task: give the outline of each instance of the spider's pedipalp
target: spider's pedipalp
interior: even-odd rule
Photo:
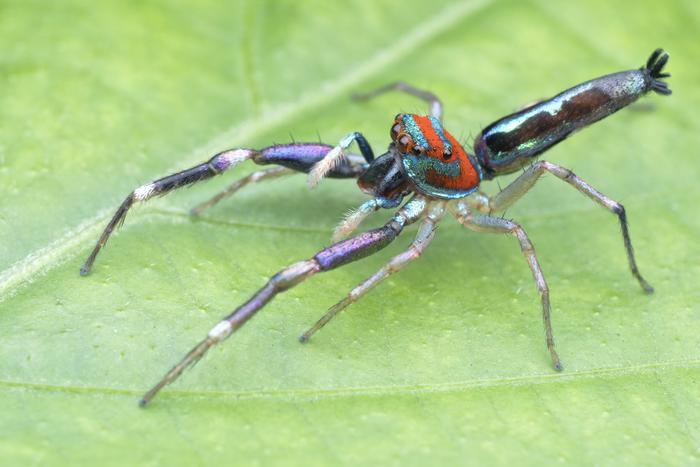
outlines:
[[[358,132],[353,132],[344,137],[341,141],[313,166],[309,172],[307,183],[310,188],[315,187],[321,180],[347,161],[345,150],[354,142],[356,142],[366,162],[369,164],[374,160],[374,155],[370,145],[364,136]]]
[[[345,149],[342,145],[338,145],[331,150],[323,159],[316,163],[310,172],[307,181],[309,187],[312,188],[316,186],[326,175],[344,162],[345,155],[344,150]]]
[[[397,207],[403,199],[389,199],[377,197],[367,201],[355,209],[348,211],[341,222],[335,227],[332,239],[334,242],[339,241],[357,229],[357,228],[368,216],[382,208],[387,209]]]

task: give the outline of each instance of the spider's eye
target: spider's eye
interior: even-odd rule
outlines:
[[[401,129],[401,125],[399,123],[395,123],[391,129],[390,135],[393,141],[394,140],[395,140]]]
[[[452,154],[452,150],[449,148],[445,148],[445,149],[443,152],[443,158],[444,160],[448,160],[451,158]]]
[[[408,135],[403,133],[398,135],[397,142],[397,146],[400,152],[405,154],[411,151],[413,144],[412,138]]]
[[[416,146],[416,147],[413,148],[412,153],[417,156],[421,154],[422,152],[421,148],[420,148]]]

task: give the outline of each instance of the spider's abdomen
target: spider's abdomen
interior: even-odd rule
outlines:
[[[486,127],[476,138],[474,148],[477,158],[485,173],[486,178],[513,172],[530,163],[532,159],[566,138],[574,132],[614,113],[633,102],[651,90],[661,94],[670,94],[670,89],[659,79],[671,76],[660,72],[669,56],[658,49],[650,58],[646,66],[636,70],[629,70],[608,75],[585,82],[567,90],[547,100],[540,102],[500,119]]]
[[[439,120],[433,117],[410,114],[399,114],[392,128],[392,133],[404,171],[414,184],[417,191],[430,196],[445,199],[462,198],[475,191],[481,180],[480,168],[453,136],[443,128]]]

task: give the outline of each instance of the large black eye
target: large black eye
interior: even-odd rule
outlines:
[[[417,156],[421,154],[422,153],[421,148],[417,147],[414,147],[414,149],[412,151],[413,154]]]
[[[448,160],[451,158],[452,154],[452,152],[450,148],[445,148],[444,152],[443,153],[443,158],[444,160]]]

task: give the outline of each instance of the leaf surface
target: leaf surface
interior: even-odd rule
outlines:
[[[699,463],[700,450],[700,330],[698,178],[700,71],[696,64],[700,12],[694,2],[551,4],[547,2],[254,2],[188,4],[184,2],[101,2],[98,8],[79,2],[7,2],[0,3],[0,83],[0,357],[0,461],[4,464],[102,464],[381,465],[557,463],[619,465]],[[446,127],[469,145],[481,127],[525,104],[596,76],[641,65],[658,45],[670,51],[671,98],[653,96],[555,147],[546,158],[569,168],[626,207],[641,270],[657,290],[653,296],[643,295],[628,271],[616,219],[553,177],[546,177],[506,215],[523,223],[534,243],[552,291],[555,337],[566,371],[554,374],[545,348],[537,292],[514,239],[472,233],[445,218],[431,247],[420,261],[386,281],[302,347],[296,339],[319,315],[411,241],[411,228],[391,248],[365,260],[319,276],[279,296],[242,329],[169,388],[146,411],[137,409],[137,398],[222,317],[247,298],[278,270],[325,247],[341,214],[365,200],[352,182],[328,180],[309,193],[301,175],[248,188],[193,221],[188,209],[254,168],[249,167],[136,208],[99,258],[90,277],[78,277],[78,268],[114,210],[132,188],[203,160],[224,147],[259,147],[295,139],[334,143],[350,131],[363,131],[378,152],[388,141],[388,126],[397,111],[423,112],[425,105],[402,95],[387,95],[364,105],[347,100],[349,93],[401,79],[436,92],[446,104]],[[483,190],[494,194],[499,186],[492,181]],[[380,225],[387,212],[367,224]]]

